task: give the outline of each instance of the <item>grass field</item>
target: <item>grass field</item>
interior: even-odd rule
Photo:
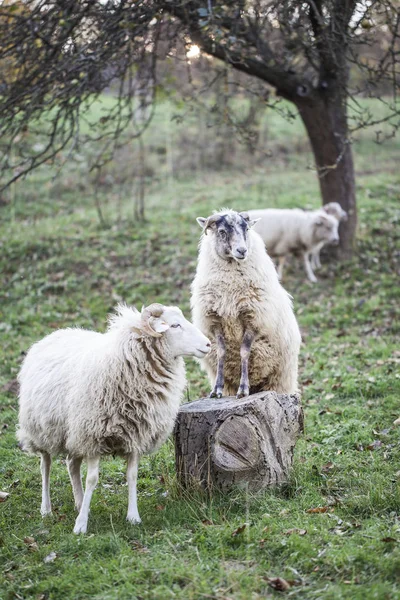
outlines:
[[[282,596],[310,599],[400,599],[400,430],[391,424],[400,414],[399,286],[399,224],[400,176],[398,170],[399,149],[396,139],[377,147],[365,132],[355,143],[360,226],[356,253],[352,262],[324,266],[314,287],[305,280],[301,264],[293,259],[283,282],[292,296],[304,339],[299,366],[307,431],[297,446],[292,477],[288,485],[253,495],[243,491],[210,497],[178,488],[175,480],[172,441],[168,442],[157,455],[142,459],[139,475],[139,509],[144,523],[136,527],[125,523],[127,499],[123,462],[117,459],[103,462],[100,482],[93,499],[87,537],[71,534],[75,517],[69,480],[63,459],[54,461],[51,488],[54,516],[41,520],[39,460],[21,453],[14,438],[18,407],[13,384],[23,355],[31,343],[59,327],[74,325],[104,330],[106,315],[120,298],[138,306],[155,301],[179,304],[188,315],[190,283],[195,269],[199,228],[194,219],[224,205],[239,209],[267,206],[318,206],[317,186],[304,136],[298,122],[292,127],[270,114],[268,145],[272,150],[271,159],[222,172],[169,168],[179,155],[177,132],[161,111],[155,121],[149,159],[154,170],[160,156],[160,173],[148,180],[145,224],[133,222],[132,195],[126,187],[116,193],[117,179],[102,191],[103,212],[109,227],[100,227],[91,189],[82,166],[69,164],[55,181],[48,181],[50,167],[15,186],[0,209],[0,489],[10,494],[0,505],[0,599],[169,599],[255,600]],[[210,386],[194,361],[187,360],[188,398],[194,399],[207,394]],[[279,577],[290,582],[285,592],[273,588],[282,584],[270,580]],[[115,175],[118,164],[109,166],[109,174]],[[319,507],[326,512],[306,512]]]

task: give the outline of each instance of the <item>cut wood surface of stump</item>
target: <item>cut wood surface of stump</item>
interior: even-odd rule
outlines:
[[[303,431],[303,414],[299,394],[287,395],[269,391],[255,394],[246,398],[225,397],[218,399],[204,398],[181,406],[174,432],[176,467],[179,481],[185,486],[194,482],[199,483],[204,487],[216,487],[224,491],[236,486],[245,486],[254,491],[269,485],[279,484],[286,481],[292,464],[294,448],[297,440]]]

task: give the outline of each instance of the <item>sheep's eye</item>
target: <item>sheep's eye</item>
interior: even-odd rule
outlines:
[[[225,240],[227,236],[226,232],[224,230],[220,230],[219,233],[221,237],[221,238]]]
[[[178,323],[174,323],[176,324],[172,324],[171,327],[172,328],[177,328],[182,326]]]

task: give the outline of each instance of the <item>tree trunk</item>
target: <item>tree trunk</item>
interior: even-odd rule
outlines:
[[[175,445],[176,468],[179,481],[185,487],[195,482],[208,489],[215,487],[221,490],[228,490],[235,486],[248,486],[250,490],[258,490],[268,485],[281,483],[286,480],[291,466],[295,444],[303,428],[303,415],[299,395],[278,394],[274,392],[261,392],[240,400],[233,397],[226,397],[219,399],[206,398],[183,405],[180,409],[174,433]]]
[[[340,256],[344,258],[350,258],[353,251],[357,222],[355,187],[355,179],[352,149],[348,137],[347,114],[346,103],[339,93],[335,95],[331,92],[325,96],[322,92],[311,97],[296,99],[295,102],[308,134],[313,151],[318,174],[323,204],[337,201],[348,214],[348,220],[341,223],[339,228],[340,242]]]

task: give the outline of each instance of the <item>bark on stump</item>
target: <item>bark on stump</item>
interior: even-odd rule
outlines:
[[[247,486],[253,491],[286,481],[292,463],[295,444],[303,429],[303,414],[299,395],[278,394],[274,392],[261,392],[239,400],[234,397],[224,397],[220,399],[205,398],[181,406],[174,432],[176,467],[179,481],[185,486],[196,483],[206,488],[215,487],[225,491],[235,486]]]

